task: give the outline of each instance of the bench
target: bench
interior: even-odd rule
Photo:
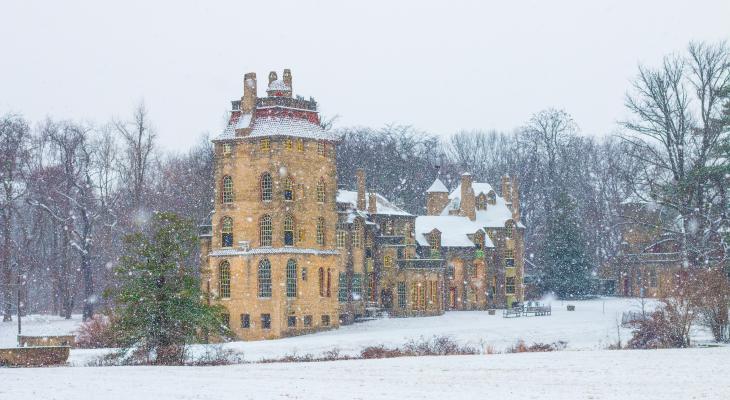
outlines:
[[[528,316],[528,315],[539,316],[547,316],[551,315],[551,306],[528,306],[523,308],[523,315]]]
[[[522,316],[522,308],[513,308],[511,309],[505,309],[503,312],[503,317],[506,318],[514,317],[518,317]]]

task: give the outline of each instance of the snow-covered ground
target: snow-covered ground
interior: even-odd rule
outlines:
[[[508,399],[619,399],[624,400],[727,399],[730,394],[730,381],[725,373],[730,355],[730,348],[639,351],[564,351],[560,352],[407,358],[303,363],[251,364],[216,367],[111,367],[12,369],[0,370],[0,399],[46,400],[113,399],[214,399],[218,400],[267,399]]]
[[[606,298],[596,300],[565,302],[552,300],[553,316],[537,317],[503,318],[500,311],[492,317],[483,311],[449,312],[441,316],[414,318],[387,318],[344,326],[336,330],[276,340],[227,343],[222,347],[236,351],[245,361],[257,361],[263,358],[278,358],[293,354],[301,355],[310,354],[317,356],[336,347],[343,355],[357,355],[362,348],[373,345],[399,346],[411,340],[427,339],[436,336],[448,336],[462,344],[467,344],[483,349],[490,345],[495,351],[501,351],[523,339],[527,344],[540,343],[567,342],[567,350],[589,350],[604,349],[618,341],[616,322],[620,320],[623,311],[640,309],[639,299]],[[71,322],[54,317],[34,317],[25,319],[24,331],[33,334],[59,334],[72,332],[80,322],[77,315]],[[70,364],[83,367],[106,351],[77,349],[71,351]],[[16,329],[14,324],[0,324],[0,346],[14,346]],[[706,331],[698,328],[694,335],[695,340],[708,341],[710,337]],[[620,329],[621,341],[625,344],[630,336],[630,330]],[[576,310],[571,312],[566,311],[566,304],[575,304]],[[193,348],[193,353],[199,353],[203,351],[200,346]]]

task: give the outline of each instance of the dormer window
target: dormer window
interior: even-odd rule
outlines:
[[[487,196],[487,200],[488,204],[493,205],[497,204],[496,203],[496,195],[494,191],[490,191],[488,195]]]
[[[476,209],[479,210],[486,210],[487,208],[487,200],[486,196],[482,193],[477,196],[476,201]]]
[[[431,257],[436,258],[440,257],[440,253],[441,241],[440,233],[437,229],[429,233],[428,241],[429,242]]]

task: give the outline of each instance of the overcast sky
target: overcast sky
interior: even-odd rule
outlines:
[[[163,148],[185,150],[204,133],[217,134],[230,100],[241,97],[243,74],[256,71],[262,96],[269,70],[292,69],[294,93],[317,98],[323,116],[339,116],[336,126],[408,124],[427,132],[445,135],[464,129],[510,130],[524,123],[532,113],[551,106],[570,112],[586,135],[610,134],[624,115],[623,96],[640,63],[657,64],[665,53],[683,51],[690,40],[721,40],[730,38],[730,1],[466,1],[418,2],[394,1],[327,2],[213,1],[11,1],[0,1],[0,113],[18,112],[35,122],[47,116],[105,123],[112,117],[126,117],[142,98],[147,104]]]

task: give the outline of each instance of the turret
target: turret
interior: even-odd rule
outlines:
[[[426,190],[426,203],[427,215],[440,215],[449,202],[448,195],[448,190],[440,179],[436,178],[432,185]]]

